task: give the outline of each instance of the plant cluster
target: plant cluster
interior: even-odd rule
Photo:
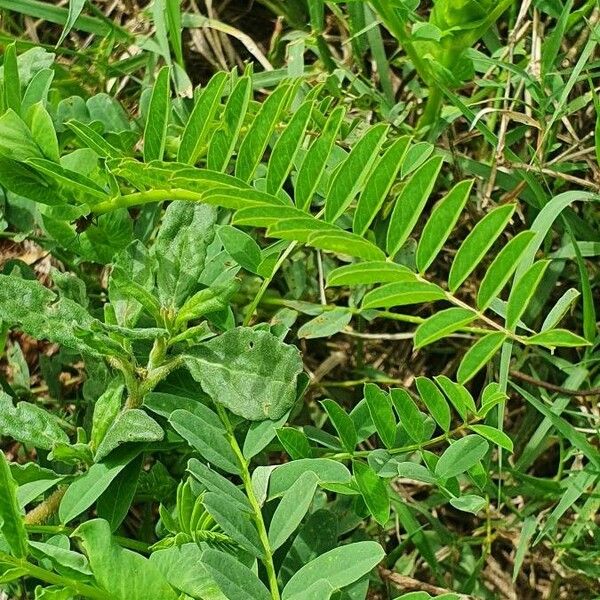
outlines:
[[[3,58],[0,74],[0,188],[2,192],[0,310],[3,356],[0,397],[0,588],[8,599],[65,600],[313,600],[597,597],[600,488],[598,332],[596,312],[600,239],[598,203],[600,127],[595,126],[598,16],[595,3],[466,0],[341,2],[268,0],[249,10],[277,16],[280,29],[270,39],[227,22],[228,6],[157,0],[145,8],[132,5],[143,33],[127,20],[128,9],[107,16],[104,4],[71,0],[66,8],[31,0],[1,1]],[[217,68],[201,78],[191,65],[201,59]],[[541,28],[549,39],[540,50]]]

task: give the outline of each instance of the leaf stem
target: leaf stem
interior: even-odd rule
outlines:
[[[234,434],[233,428],[225,410],[220,404],[214,403],[217,411],[227,431],[227,438],[237,458],[240,465],[241,477],[248,499],[253,510],[253,519],[257,528],[260,540],[263,547],[264,557],[262,561],[266,569],[272,600],[280,600],[280,596],[273,559],[273,555],[268,538],[266,527],[264,522],[260,505],[254,493],[251,477],[248,466],[248,461],[246,460]]]

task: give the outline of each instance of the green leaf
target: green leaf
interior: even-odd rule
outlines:
[[[541,331],[544,332],[553,328],[558,324],[569,310],[574,302],[581,294],[576,288],[569,288],[559,299],[545,317],[541,327]]]
[[[240,511],[238,504],[222,494],[213,492],[205,492],[203,502],[206,509],[226,534],[240,544],[240,546],[256,557],[262,557],[264,552],[261,543],[258,532],[251,518],[250,512]]]
[[[225,431],[221,425],[217,415],[204,406],[202,412],[193,414],[187,410],[179,409],[172,412],[169,418],[169,422],[175,430],[179,434],[208,461],[227,472],[237,474],[239,470],[239,463],[225,436]]]
[[[287,84],[283,84],[276,88],[262,104],[241,144],[238,152],[235,170],[235,176],[245,181],[251,181],[255,171],[263,156],[272,133],[280,119],[282,111],[288,99],[290,88]]]
[[[467,389],[463,386],[452,381],[447,377],[442,375],[434,377],[435,382],[442,390],[461,417],[466,422],[468,417],[468,413],[477,414],[477,409],[473,398]]]
[[[447,402],[445,398],[433,381],[425,377],[417,377],[415,381],[421,399],[429,411],[431,415],[444,431],[448,432],[450,428],[451,418],[451,413]]]
[[[362,462],[357,461],[353,461],[353,471],[357,484],[364,499],[367,507],[377,522],[383,527],[387,524],[390,516],[390,502],[388,494],[387,485],[370,466]]]
[[[412,440],[418,443],[423,442],[424,426],[420,411],[408,392],[403,389],[399,389],[395,388],[390,390],[390,395],[394,406],[398,415],[400,422]]]
[[[332,594],[335,590],[327,580],[322,579],[315,582],[301,592],[289,597],[289,600],[329,600]]]
[[[195,478],[209,491],[225,496],[231,501],[236,503],[240,509],[250,513],[251,507],[244,493],[233,483],[195,458],[191,458],[188,462],[187,471]]]
[[[3,67],[4,73],[3,79],[4,87],[4,103],[7,109],[12,109],[16,114],[21,114],[21,86],[17,61],[16,46],[16,42],[12,42],[5,47]]]
[[[261,249],[252,237],[246,233],[234,227],[227,225],[220,227],[218,235],[222,242],[225,249],[240,266],[252,273],[256,273],[262,260]]]
[[[512,577],[513,582],[516,580],[523,564],[524,559],[529,548],[531,539],[537,526],[536,516],[532,515],[524,519],[519,538],[515,554],[515,556]]]
[[[313,100],[308,100],[302,104],[294,114],[274,145],[272,151],[268,164],[266,179],[266,188],[267,192],[275,195],[280,191],[292,168],[297,154],[303,143],[313,108]]]
[[[433,189],[443,161],[442,157],[433,157],[412,174],[395,201],[394,209],[391,216],[388,228],[386,247],[388,256],[395,256],[409,236],[417,222]]]
[[[112,385],[95,401],[92,423],[92,430],[90,444],[93,450],[98,448],[106,434],[106,433],[117,417],[121,406],[122,398],[124,389],[124,385]]]
[[[455,508],[464,512],[468,512],[473,514],[477,514],[485,507],[487,503],[485,499],[479,496],[471,494],[467,494],[459,497],[450,499],[450,504]]]
[[[282,600],[287,600],[295,594],[299,594],[316,582],[324,579],[335,589],[342,588],[356,581],[371,571],[385,556],[383,549],[378,543],[371,541],[363,541],[337,547],[319,556],[304,566],[289,580],[282,593]]]
[[[333,400],[329,399],[324,399],[321,403],[337,432],[339,437],[347,451],[351,453],[353,452],[358,441],[358,437],[354,423],[351,418],[339,404]]]
[[[82,545],[88,557],[91,569],[98,584],[107,591],[111,599],[118,600],[177,600],[178,595],[169,584],[154,564],[141,555],[118,546],[111,535],[109,524],[105,520],[95,519],[86,522],[79,526],[72,535],[81,540]]]
[[[50,160],[55,162],[59,162],[60,158],[58,141],[54,125],[51,117],[41,101],[31,107],[28,114],[32,134],[33,138],[42,151],[45,157]]]
[[[108,429],[97,449],[94,457],[96,462],[101,460],[122,444],[136,442],[150,442],[162,440],[164,435],[162,427],[141,409],[126,409],[118,415],[116,419]]]
[[[207,143],[207,137],[213,122],[216,111],[219,106],[223,88],[228,78],[227,74],[222,71],[213,76],[197,98],[190,116],[185,126],[178,151],[177,160],[182,163],[195,164]]]
[[[364,396],[368,406],[371,417],[381,439],[387,448],[393,448],[395,443],[396,435],[396,422],[392,408],[392,404],[388,395],[382,391],[380,387],[373,383],[369,383],[364,385]]]
[[[215,284],[211,287],[203,289],[192,296],[186,301],[178,312],[175,321],[175,327],[179,330],[183,328],[189,321],[203,317],[206,315],[224,310],[229,306],[229,302],[231,298],[239,288],[239,282],[236,280],[231,280],[222,285]]]
[[[432,484],[436,483],[435,478],[428,468],[413,462],[402,462],[397,464],[397,473],[399,477],[403,477],[426,483]]]
[[[452,264],[448,280],[448,286],[452,292],[456,291],[473,270],[477,267],[489,249],[501,233],[515,211],[515,204],[509,204],[495,208],[476,224],[458,249]]]
[[[0,156],[0,185],[10,192],[44,205],[54,206],[64,204],[65,200],[52,185],[52,184],[41,176],[38,172],[24,164],[5,157]]]
[[[512,453],[513,451],[513,442],[503,431],[487,425],[481,425],[478,424],[469,426],[471,430],[499,446],[507,450]]]
[[[333,148],[338,131],[345,116],[345,107],[339,106],[330,114],[321,134],[313,143],[306,154],[298,173],[295,188],[295,203],[298,208],[305,211],[309,209],[315,192],[327,165],[329,156]]]
[[[398,264],[385,261],[372,261],[368,262],[360,262],[336,268],[328,275],[327,282],[328,287],[342,286],[365,285],[379,283],[414,281],[416,275],[406,267]]]
[[[117,159],[122,157],[122,152],[107,141],[98,133],[94,129],[88,125],[79,121],[73,119],[66,122],[65,124],[85,146],[90,148],[96,152],[100,157],[112,158]]]
[[[296,380],[302,369],[302,362],[299,352],[295,347],[287,345],[270,333],[242,327],[238,327],[206,342],[186,356],[186,363],[192,375],[212,398],[236,414],[250,420],[278,419],[288,411],[296,400]]]
[[[298,331],[298,338],[311,339],[325,337],[329,337],[343,330],[350,322],[352,318],[352,313],[349,309],[341,308],[336,308],[331,311],[326,311],[304,324]]]
[[[416,281],[418,282],[407,281],[409,282],[396,282],[387,284],[379,287],[366,294],[362,303],[362,309],[379,308],[388,308],[413,304],[418,304],[445,299],[446,295],[443,289],[432,283]]]
[[[455,331],[468,325],[476,319],[476,315],[472,310],[455,307],[439,311],[419,325],[415,332],[414,347],[419,348],[432,343],[449,335]]]
[[[363,133],[335,174],[330,182],[325,201],[325,220],[334,223],[345,211],[363,187],[373,165],[378,157],[379,151],[384,141],[389,126],[380,122]]]
[[[346,231],[333,230],[313,233],[308,237],[307,243],[313,247],[333,252],[339,254],[352,256],[362,258],[366,260],[383,260],[385,256],[382,250],[369,241],[361,237]]]
[[[62,499],[59,509],[59,516],[61,523],[65,524],[77,517],[92,505],[108,487],[111,483],[133,458],[139,454],[141,448],[123,448],[116,452],[104,462],[92,465],[88,471],[76,479],[70,485]]]
[[[229,554],[211,549],[203,551],[202,558],[202,564],[212,576],[229,600],[271,600],[271,594],[253,571]]]
[[[462,359],[457,372],[457,379],[460,384],[464,384],[474,377],[478,371],[482,368],[489,362],[499,349],[507,337],[503,332],[495,332],[486,335],[476,342],[467,352]]]
[[[480,285],[477,297],[477,304],[481,310],[485,310],[493,300],[502,290],[515,270],[521,257],[536,234],[531,231],[523,231],[510,240],[505,246],[497,255],[490,266],[486,271],[485,275]]]
[[[145,162],[149,162],[153,160],[162,160],[165,148],[168,122],[171,108],[170,101],[170,68],[167,66],[162,67],[157,76],[152,91],[144,132],[143,156]]]
[[[280,419],[274,421],[270,420],[259,421],[251,423],[245,438],[243,448],[243,453],[245,458],[249,459],[253,457],[263,450],[276,436],[276,431],[282,427],[289,417],[289,413],[285,413]]]
[[[33,549],[37,559],[41,553],[45,558],[49,558],[56,570],[63,574],[67,574],[71,575],[75,578],[92,575],[88,562],[85,556],[69,549],[69,539],[62,535],[50,539],[55,543],[49,543],[30,541],[29,544]],[[56,542],[57,538],[64,541],[65,547],[60,546]]]
[[[157,286],[161,303],[166,306],[180,307],[196,288],[205,263],[207,249],[214,239],[217,212],[214,207],[201,204],[180,201],[171,203],[167,208],[153,248],[153,253],[157,263]]]
[[[525,312],[535,293],[549,264],[548,260],[541,260],[536,262],[516,281],[511,290],[508,301],[506,311],[506,327],[511,330],[515,329],[520,319]]]
[[[75,25],[85,5],[85,0],[69,0],[68,15],[59,39],[55,47],[60,47],[66,38]]]
[[[8,109],[0,118],[0,155],[20,162],[35,158],[42,158],[43,154],[33,139],[29,129],[25,123],[13,109]]]
[[[13,555],[18,558],[23,558],[27,556],[28,552],[28,542],[22,514],[17,499],[17,484],[13,478],[10,471],[9,465],[4,452],[0,451],[0,530]]]
[[[0,390],[0,435],[8,437],[21,442],[29,446],[49,450],[57,443],[69,443],[69,438],[61,427],[60,419],[50,412],[34,404],[23,401],[19,402],[14,407],[12,399],[8,394]]]
[[[403,179],[405,178],[417,169],[430,157],[434,150],[434,146],[427,142],[419,142],[410,146],[403,161],[401,175]]]
[[[550,348],[561,347],[578,347],[591,345],[589,341],[584,338],[564,329],[551,329],[526,338],[526,343],[532,345],[538,345]]]
[[[468,435],[453,443],[446,449],[437,462],[435,469],[435,475],[441,479],[448,479],[459,475],[465,472],[478,463],[485,455],[489,449],[489,445],[487,441],[478,435]]]
[[[318,480],[317,476],[311,471],[307,471],[300,476],[296,481],[284,494],[272,517],[269,528],[268,535],[269,542],[273,551],[283,545],[290,537],[300,524],[311,504],[317,486]]]
[[[252,82],[250,77],[244,76],[238,80],[227,102],[220,121],[220,128],[215,131],[211,137],[209,144],[207,160],[208,168],[217,171],[223,171],[229,162],[247,112],[252,92]]]
[[[276,430],[276,434],[284,449],[290,456],[293,460],[297,460],[310,457],[312,454],[308,439],[304,432],[299,429],[291,427],[283,427]]]
[[[354,233],[358,235],[364,235],[384,203],[396,179],[410,140],[409,136],[404,136],[397,139],[385,152],[383,156],[373,169],[366,182],[363,190],[359,197],[354,215],[352,228]]]

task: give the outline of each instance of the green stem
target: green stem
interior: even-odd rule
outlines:
[[[253,519],[257,528],[259,536],[264,552],[264,557],[262,561],[266,569],[272,600],[280,600],[280,596],[273,559],[273,555],[268,538],[266,527],[264,522],[260,505],[254,493],[251,477],[248,466],[248,462],[239,446],[229,419],[224,408],[220,404],[215,403],[218,413],[227,431],[227,438],[237,458],[240,465],[241,477],[247,496],[253,511]]]
[[[424,111],[418,123],[418,129],[422,129],[433,126],[438,118],[441,111],[443,100],[443,93],[441,89],[435,85],[433,86],[429,86],[429,92]]]
[[[11,565],[15,568],[24,570],[30,576],[41,581],[51,584],[69,588],[77,593],[77,595],[100,600],[110,600],[108,594],[99,588],[82,583],[78,581],[67,578],[35,565],[24,559],[17,558],[0,551],[0,562]]]
[[[168,200],[180,200],[194,202],[202,202],[202,194],[182,189],[163,190],[159,189],[150,190],[114,197],[94,205],[92,209],[95,214],[103,214],[121,208],[128,208],[141,205]]]

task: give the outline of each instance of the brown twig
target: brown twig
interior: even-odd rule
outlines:
[[[579,396],[583,397],[588,396],[600,395],[600,388],[595,388],[584,390],[575,390],[556,385],[551,383],[542,381],[519,371],[511,371],[510,373],[512,377],[544,389],[565,395],[574,396]]]
[[[381,567],[379,570],[381,576],[400,590],[404,592],[419,591],[423,591],[436,596],[451,593],[451,590],[439,587],[410,577],[404,576]],[[472,596],[461,594],[455,594],[462,600],[466,600],[472,598]]]

